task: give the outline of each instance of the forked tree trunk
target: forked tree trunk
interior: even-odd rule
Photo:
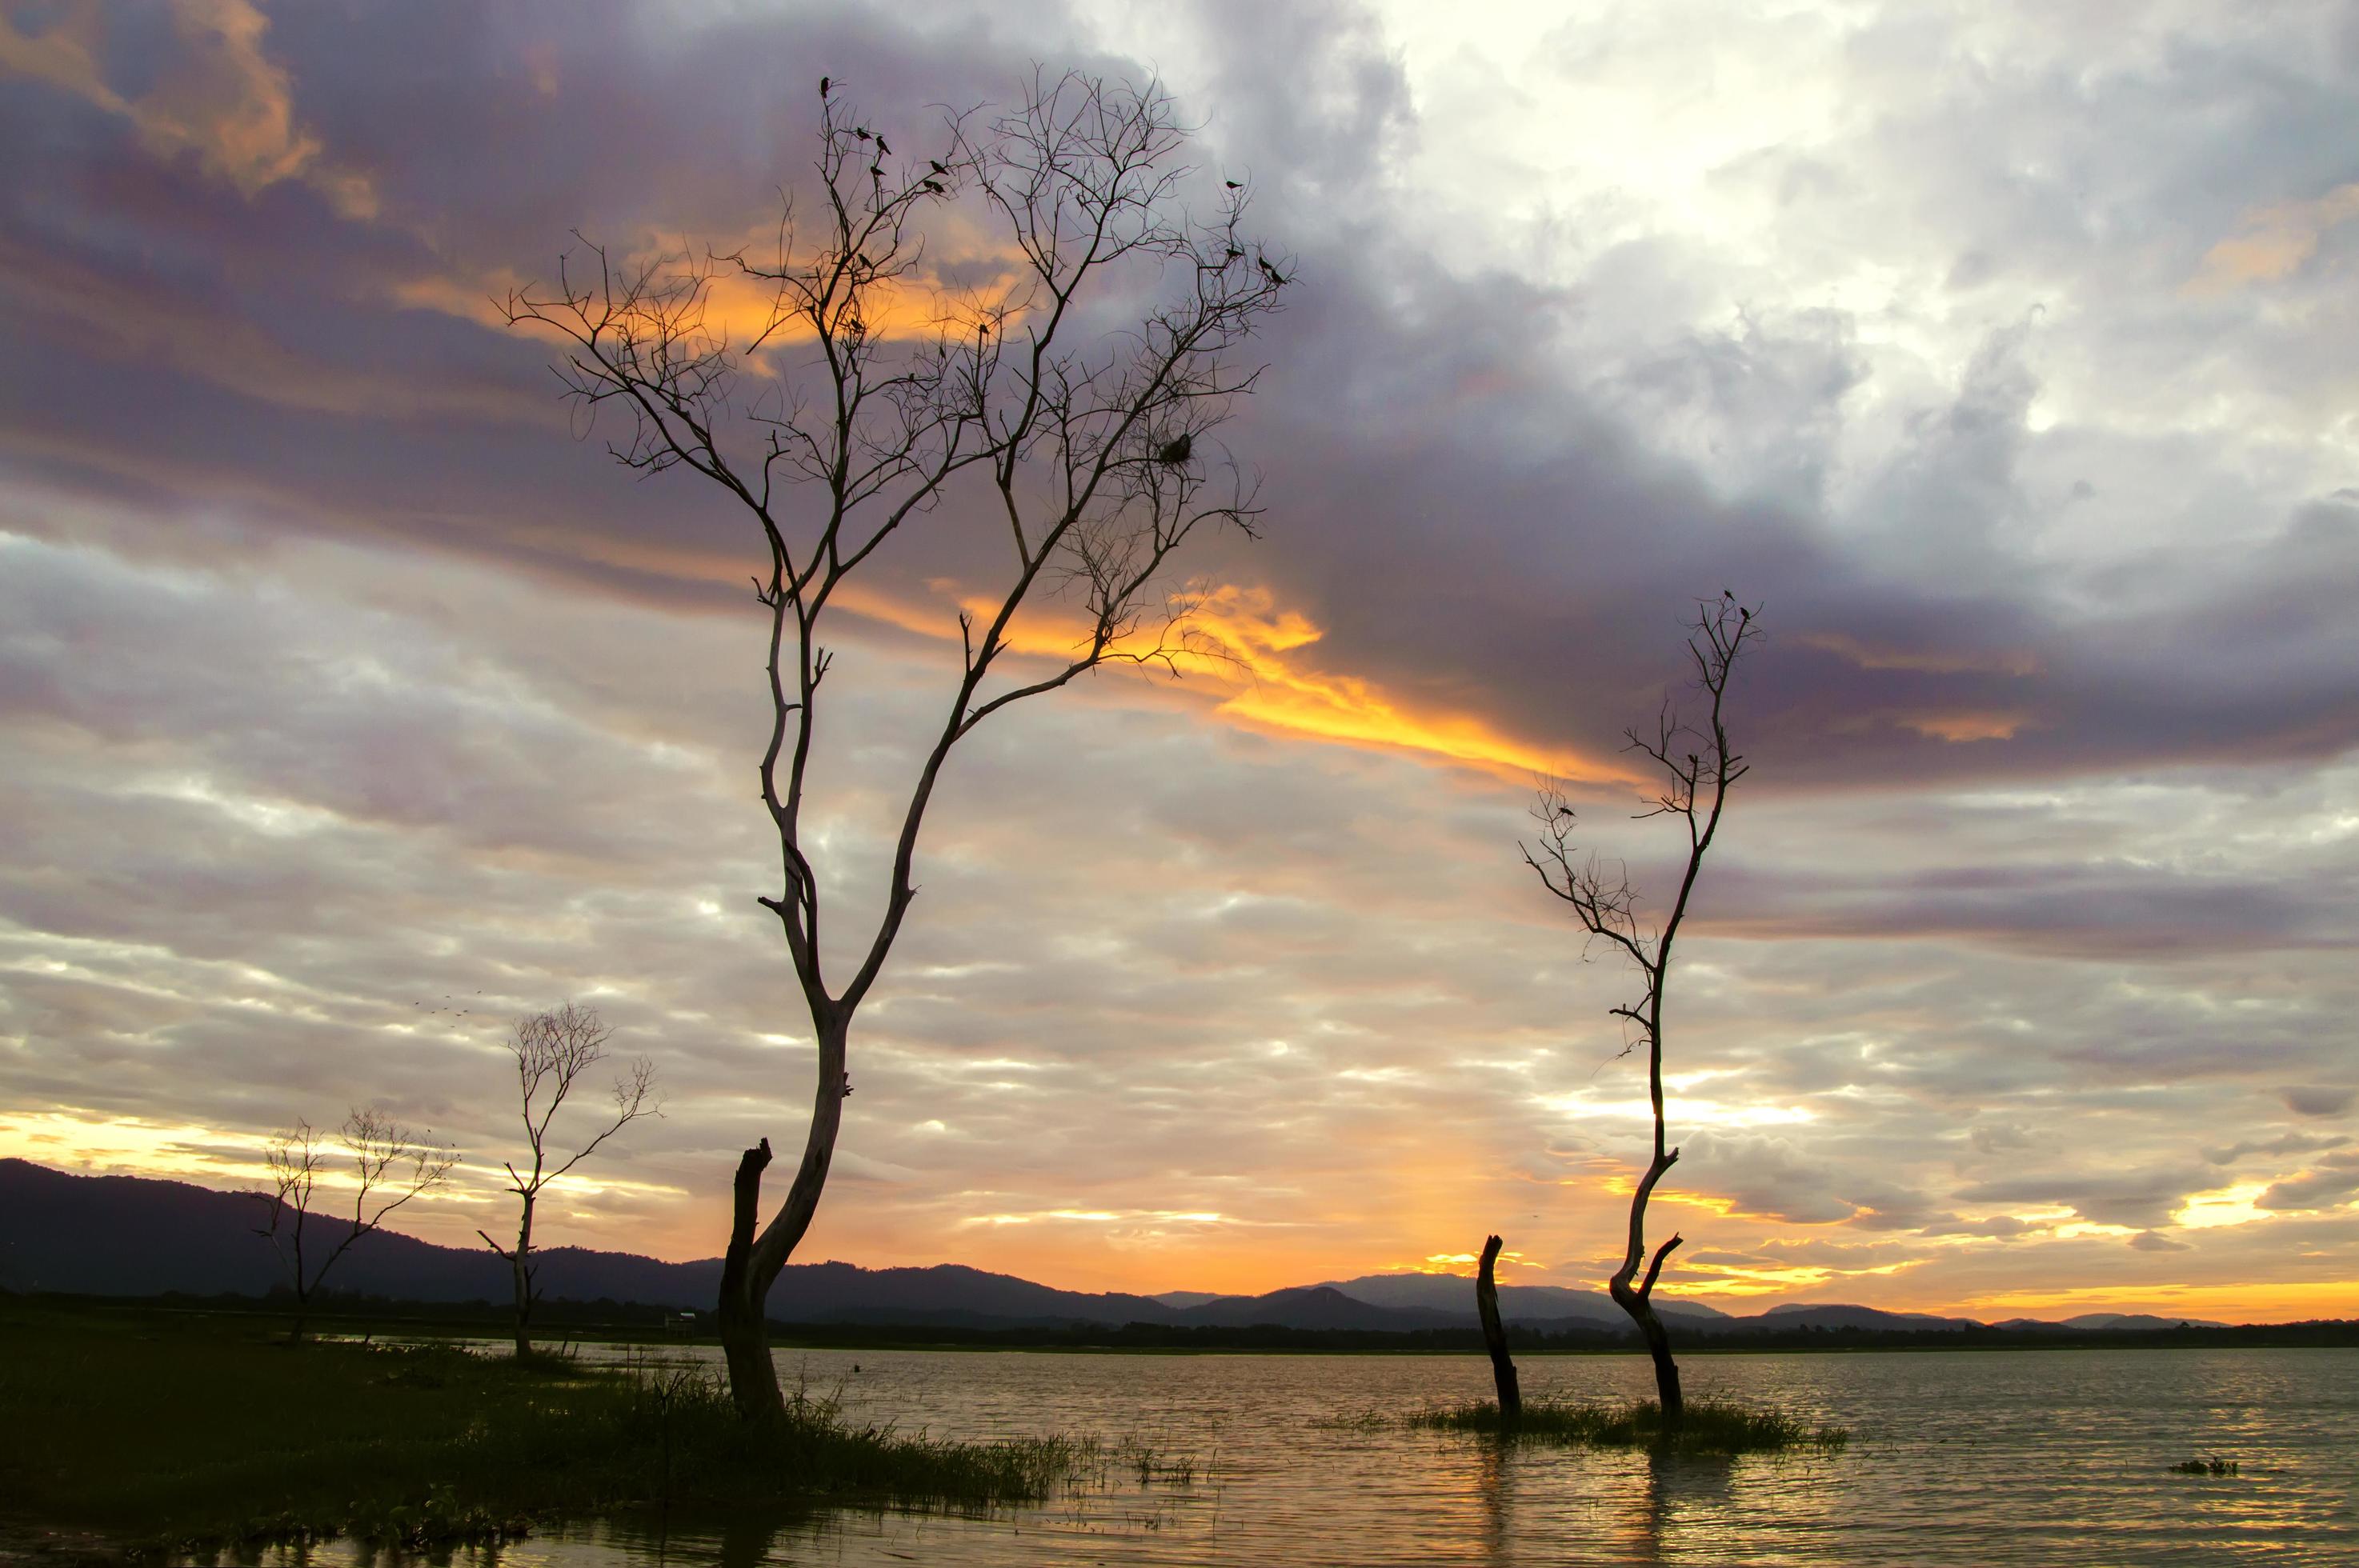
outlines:
[[[1664,1431],[1675,1431],[1683,1423],[1684,1409],[1679,1371],[1663,1323],[1652,1304],[1652,1293],[1665,1260],[1683,1240],[1676,1233],[1656,1251],[1640,1283],[1632,1286],[1639,1261],[1644,1256],[1644,1224],[1647,1203],[1658,1182],[1679,1158],[1678,1150],[1661,1151],[1660,1101],[1658,1098],[1658,1153],[1633,1195],[1625,1262],[1608,1281],[1610,1295],[1639,1329],[1653,1363]]]
[[[744,1152],[735,1178],[731,1237],[724,1260],[717,1317],[734,1404],[743,1418],[758,1421],[782,1415],[786,1406],[767,1343],[766,1297],[811,1222],[822,1193],[842,1120],[842,1101],[850,1090],[844,1065],[849,1020],[838,1014],[828,1017],[818,1030],[818,1080],[805,1154],[777,1214],[756,1235],[762,1175],[772,1157],[767,1140]]]
[[[1517,1373],[1508,1351],[1497,1302],[1494,1265],[1503,1244],[1502,1237],[1489,1236],[1481,1255],[1476,1288],[1478,1312],[1494,1373],[1499,1408],[1504,1422],[1512,1423],[1520,1420],[1521,1401]]]

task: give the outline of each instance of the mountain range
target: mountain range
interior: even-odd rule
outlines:
[[[1185,1291],[1152,1295],[1073,1292],[960,1265],[871,1269],[832,1261],[787,1266],[769,1296],[776,1322],[985,1329],[1087,1325],[1406,1331],[1471,1327],[1476,1321],[1472,1281],[1459,1276],[1409,1273],[1363,1276],[1245,1296]],[[271,1245],[255,1231],[263,1211],[256,1196],[146,1177],[73,1174],[17,1159],[0,1159],[0,1290],[95,1295],[266,1295],[283,1281]],[[426,1303],[505,1303],[511,1292],[506,1264],[486,1249],[441,1247],[388,1230],[364,1237],[337,1265],[328,1285],[340,1293]],[[549,1301],[628,1303],[649,1308],[709,1310],[718,1290],[719,1259],[673,1263],[632,1254],[557,1246],[538,1252],[542,1289]],[[1936,1330],[1982,1326],[1972,1321],[1837,1303],[1783,1305],[1747,1318],[1684,1301],[1661,1301],[1658,1310],[1691,1335],[1801,1327]],[[1554,1331],[1626,1327],[1628,1322],[1603,1292],[1507,1284],[1499,1288],[1501,1315],[1509,1323]],[[2060,1325],[2017,1319],[2001,1327],[2028,1329],[2175,1327],[2177,1321],[2092,1314]]]

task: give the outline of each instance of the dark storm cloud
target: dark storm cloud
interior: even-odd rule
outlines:
[[[2359,589],[2359,521],[2326,502],[2286,520],[2273,541],[2220,560],[2158,559],[2135,606],[2088,615],[2009,558],[2003,544],[2024,505],[2032,370],[2024,320],[1995,330],[1946,392],[1908,412],[1903,438],[1841,509],[1819,481],[1846,402],[1873,388],[1841,312],[1765,313],[1733,330],[1691,331],[1621,367],[1569,365],[1564,346],[1614,287],[1612,253],[1571,284],[1539,285],[1439,247],[1387,178],[1421,129],[1398,61],[1366,13],[1341,5],[1314,13],[1238,6],[1211,25],[1211,151],[1255,175],[1265,221],[1301,253],[1304,287],[1266,341],[1272,375],[1231,434],[1279,506],[1270,545],[1229,564],[1273,581],[1328,632],[1310,657],[1433,709],[1483,715],[1522,737],[1605,749],[1677,667],[1676,617],[1723,583],[1770,604],[1777,640],[1748,674],[1745,715],[1766,775],[1794,784],[2038,776],[2148,762],[2330,755],[2359,737],[2359,698],[2333,672],[2359,661],[2343,604]],[[0,199],[22,246],[5,346],[46,373],[12,383],[0,419],[20,468],[106,494],[236,504],[291,527],[364,530],[669,594],[683,577],[725,582],[747,543],[739,519],[687,483],[624,484],[568,436],[537,341],[401,298],[467,302],[501,277],[542,276],[568,233],[742,236],[766,221],[777,183],[803,178],[816,69],[830,69],[878,114],[1004,98],[1047,41],[1071,38],[1070,17],[991,27],[948,13],[818,10],[696,20],[611,5],[590,11],[380,6],[277,15],[266,39],[321,167],[367,185],[371,216],[342,213],[336,187],[287,178],[251,193],[154,157],[125,118],[47,83],[10,83],[0,114],[46,157],[11,166]],[[1755,439],[1795,472],[1730,498],[1650,449],[1647,428],[1676,410]],[[1064,44],[1057,63],[1124,68]]]

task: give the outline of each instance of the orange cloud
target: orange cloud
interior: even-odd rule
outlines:
[[[1444,759],[1526,781],[1536,774],[1587,781],[1624,781],[1631,776],[1618,762],[1564,749],[1544,750],[1522,742],[1472,717],[1416,708],[1362,678],[1320,672],[1308,655],[1324,633],[1299,611],[1280,608],[1266,588],[1223,584],[1200,594],[1185,622],[1191,641],[1172,653],[1173,670],[1215,696],[1214,712],[1250,729]],[[1086,643],[1087,626],[1078,616],[1045,611],[1019,617],[1008,638],[1013,652],[1047,658],[1069,658]],[[955,637],[955,618],[926,606],[847,587],[837,600],[857,613],[921,636]],[[958,606],[986,619],[997,607],[987,600],[969,595]],[[1133,652],[1155,646],[1155,633],[1133,640]],[[936,584],[937,592],[953,593],[954,585]]]
[[[2210,1317],[2236,1322],[2284,1321],[2305,1318],[2359,1318],[2359,1278],[2347,1280],[2274,1282],[2249,1279],[2223,1284],[2146,1283],[2017,1289],[1968,1297],[1969,1309],[2027,1312],[2038,1309],[2102,1310]]]
[[[1803,645],[1835,654],[1864,670],[1897,670],[1936,674],[1988,673],[2020,676],[2037,674],[2040,666],[2037,655],[2029,650],[1956,651],[1893,649],[1878,647],[1845,633],[1820,632],[1801,633],[1796,640]]]
[[[2217,243],[2206,254],[2186,290],[2196,294],[2217,293],[2244,284],[2275,282],[2293,275],[2312,257],[2327,232],[2359,218],[2359,181],[2338,187],[2317,200],[2255,210],[2243,215],[2236,233]]]
[[[930,339],[947,322],[972,323],[982,311],[1006,312],[1003,327],[1021,322],[1025,273],[1021,254],[994,242],[968,215],[952,207],[927,211],[924,251],[914,271],[871,286],[864,301],[866,327],[885,339]],[[710,265],[695,324],[696,332],[742,351],[758,340],[765,347],[749,361],[756,374],[777,373],[772,350],[812,341],[815,334],[806,320],[782,314],[777,286],[724,260]],[[547,293],[554,287],[504,267],[466,276],[432,274],[403,281],[390,291],[399,305],[437,311],[504,331],[510,326],[503,302],[517,292]],[[684,258],[740,253],[751,265],[779,270],[781,234],[773,221],[730,236],[696,242],[650,230],[610,252],[616,276],[636,276],[647,268],[671,273]],[[595,285],[594,276],[577,267],[570,278],[575,289]],[[955,288],[947,281],[953,274],[962,280]],[[788,255],[799,254],[788,236]]]
[[[2027,720],[2028,715],[2019,712],[1982,710],[1923,714],[1901,717],[1898,721],[1904,727],[1924,736],[1953,743],[2011,739]]]
[[[145,146],[161,157],[192,154],[201,168],[249,196],[283,179],[300,178],[319,189],[347,217],[368,219],[376,212],[375,190],[364,176],[322,163],[321,142],[295,123],[288,76],[262,52],[268,21],[249,0],[182,0],[168,10],[184,52],[158,75],[150,90],[136,99],[125,98],[106,81],[103,60],[107,13],[99,0],[81,0],[38,32],[20,32],[8,18],[0,16],[0,68],[41,80],[131,121]]]

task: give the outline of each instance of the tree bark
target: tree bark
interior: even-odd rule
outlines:
[[[767,1140],[764,1138],[756,1147],[745,1150],[734,1180],[732,1231],[724,1260],[716,1314],[733,1398],[741,1417],[750,1422],[783,1415],[784,1403],[767,1344],[766,1307],[766,1282],[760,1292],[754,1287],[753,1252],[762,1173],[773,1158]]]
[[[1504,1243],[1501,1237],[1495,1235],[1487,1238],[1481,1258],[1476,1284],[1478,1314],[1493,1368],[1502,1422],[1512,1423],[1520,1420],[1521,1401],[1517,1373],[1508,1351],[1498,1306],[1495,1276],[1495,1261]]]
[[[771,1158],[766,1138],[756,1150],[746,1150],[737,1173],[730,1246],[725,1257],[718,1320],[734,1400],[740,1414],[752,1421],[784,1412],[784,1400],[766,1341],[766,1294],[810,1224],[823,1191],[842,1119],[843,1099],[851,1091],[844,1066],[849,1019],[831,1007],[817,1028],[818,1074],[811,1120],[803,1158],[778,1212],[756,1237],[752,1229],[758,1214],[761,1176]]]
[[[516,1313],[515,1354],[518,1359],[528,1358],[532,1353],[529,1325],[533,1302],[528,1261],[536,1193],[527,1191],[523,1195],[522,1212],[517,1242],[511,1258]]]

